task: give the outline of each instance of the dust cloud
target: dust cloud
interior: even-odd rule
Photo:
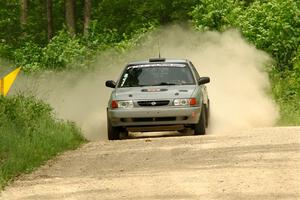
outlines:
[[[222,33],[214,32],[195,32],[190,29],[177,26],[170,26],[145,36],[137,47],[124,53],[119,53],[112,51],[108,51],[100,55],[95,62],[93,70],[87,73],[77,72],[47,73],[33,77],[22,77],[23,81],[19,87],[34,94],[50,103],[54,108],[59,117],[76,122],[82,129],[86,137],[90,140],[106,139],[106,107],[111,89],[105,87],[104,82],[109,79],[116,80],[127,62],[135,60],[143,60],[153,57],[157,57],[159,45],[162,57],[171,58],[187,58],[193,62],[201,76],[207,76],[211,77],[211,83],[207,84],[211,105],[211,114],[209,134],[217,134],[244,129],[259,127],[273,126],[278,118],[278,110],[276,105],[267,94],[270,88],[268,77],[263,68],[272,61],[270,57],[262,51],[258,50],[243,39],[240,33],[235,30],[229,30]]]

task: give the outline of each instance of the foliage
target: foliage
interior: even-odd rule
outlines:
[[[300,74],[299,65],[300,52],[299,48],[300,44],[300,5],[299,1],[291,0],[275,0],[265,1],[261,0],[245,1],[226,0],[221,2],[210,0],[200,0],[200,2],[190,14],[195,28],[199,30],[215,30],[222,31],[230,27],[239,28],[247,40],[256,45],[256,47],[265,51],[272,55],[276,63],[273,70],[270,74],[273,87],[273,94],[281,109],[281,124],[300,124],[300,106],[298,102],[300,102]]]
[[[18,66],[22,66],[25,69],[29,69],[32,71],[39,69],[41,65],[42,57],[42,48],[35,43],[31,42],[27,42],[18,49],[16,49],[13,55],[15,60],[15,62]]]
[[[223,30],[229,27],[236,27],[240,28],[244,36],[258,48],[262,49],[270,53],[277,62],[279,68],[287,68],[292,66],[297,50],[300,44],[300,5],[297,1],[291,0],[284,1],[282,0],[260,1],[260,0],[255,1],[246,7],[240,2],[232,0],[227,0],[222,2],[210,0],[202,0],[200,4],[191,12],[193,19],[194,25],[197,29],[204,30],[208,29],[213,30]]]
[[[65,30],[61,31],[43,48],[32,42],[27,42],[20,48],[14,52],[15,63],[19,66],[23,66],[24,71],[31,72],[41,70],[62,70],[74,68],[78,68],[85,69],[93,59],[97,52],[105,50],[108,48],[114,48],[117,50],[123,51],[136,45],[144,33],[154,29],[154,26],[149,25],[147,28],[141,28],[136,30],[130,35],[123,34],[121,39],[115,30],[108,30],[102,33],[95,32],[93,24],[98,23],[93,20],[90,32],[89,37],[71,37]]]
[[[19,42],[19,36],[21,35],[21,31],[19,19],[20,18],[19,7],[19,1],[17,0],[1,0],[0,3],[0,45],[1,47],[1,43],[6,43],[4,44],[16,46]]]
[[[45,1],[29,1],[28,23],[22,28],[19,20],[20,16],[20,5],[18,0],[9,1],[4,0],[0,2],[0,31],[0,57],[7,58],[25,66],[29,71],[33,71],[39,68],[46,69],[64,69],[68,63],[71,65],[77,55],[82,59],[82,51],[89,50],[85,47],[98,50],[113,46],[118,43],[128,40],[139,30],[144,29],[150,29],[161,24],[166,24],[174,21],[185,21],[189,18],[188,13],[196,1],[188,1],[178,0],[174,1],[168,0],[138,1],[118,0],[112,0],[92,1],[92,21],[90,27],[90,33],[88,38],[82,37],[83,25],[84,0],[80,0],[76,1],[76,24],[77,36],[74,38],[67,37],[65,33],[64,14],[64,0],[52,0],[53,4],[54,33],[56,37],[50,41],[47,40],[47,23]],[[35,55],[23,55],[21,54],[33,53]],[[73,51],[70,47],[74,44]],[[67,42],[65,47],[63,42]],[[32,52],[28,49],[33,48]],[[60,53],[65,55],[60,56]]]
[[[75,60],[80,60],[80,57],[84,55],[86,51],[86,47],[82,44],[81,43],[80,39],[76,38],[72,38],[69,34],[64,31],[61,31],[58,35],[53,38],[50,42],[42,51],[43,58],[42,59],[42,64],[44,68],[51,69],[55,69],[59,67],[63,67],[63,68],[67,66],[67,64],[72,64]]]
[[[300,125],[300,48],[297,53],[296,58],[294,62],[293,69],[289,70],[285,70],[284,72],[278,72],[274,71],[271,73],[271,77],[273,84],[273,94],[278,103],[280,107],[281,114],[281,118],[278,124],[289,125]]]
[[[99,26],[98,27],[99,33],[104,26],[107,29],[113,30],[117,30],[118,34],[121,35],[124,33],[128,35],[140,28],[148,28],[148,25],[161,25],[167,24],[174,21],[186,21],[189,17],[188,12],[192,10],[192,6],[195,5],[196,1],[172,0],[163,0],[141,1],[115,0],[102,0],[101,3],[95,3],[98,1],[94,0],[93,5],[93,11],[92,15],[95,20],[97,20]]]
[[[20,95],[10,98],[5,98],[0,96],[0,188],[4,186],[7,182],[7,181],[20,174],[20,173],[29,172],[40,165],[40,164],[61,152],[68,149],[73,149],[77,147],[85,141],[81,135],[79,129],[74,124],[55,119],[52,113],[51,107],[41,101],[37,100],[33,97],[25,97]]]
[[[254,2],[246,11],[244,14],[239,17],[237,21],[233,24],[240,27],[245,37],[256,45],[256,47],[264,50],[271,54],[277,62],[277,67],[281,68],[282,70],[286,68],[291,68],[298,48],[300,44],[300,4],[293,0],[273,0],[262,3],[259,1]]]
[[[23,67],[25,71],[35,71],[41,69],[58,70],[64,69],[68,66],[73,67],[72,65],[75,61],[79,64],[80,58],[85,58],[87,51],[86,47],[82,44],[80,38],[72,37],[65,31],[61,31],[49,42],[47,46],[43,48],[39,46],[35,43],[30,42],[26,42],[23,46],[15,51],[14,55],[16,64]]]
[[[193,19],[193,23],[196,29],[201,31],[212,30],[216,30],[220,31],[224,30],[230,26],[232,26],[232,23],[242,12],[240,5],[238,1],[232,0],[219,1],[207,0],[201,0],[199,4],[195,6],[194,10],[190,13]]]

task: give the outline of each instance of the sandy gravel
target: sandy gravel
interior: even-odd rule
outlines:
[[[300,128],[265,128],[218,135],[173,137],[138,138],[111,142],[106,141],[90,143],[75,151],[68,152],[51,161],[35,172],[24,176],[10,185],[1,195],[0,199],[10,200],[21,199],[35,200],[46,199],[130,199],[134,200],[147,199],[220,199],[253,200],[286,199],[300,199]]]

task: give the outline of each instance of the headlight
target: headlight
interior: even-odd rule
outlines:
[[[197,102],[196,98],[190,98],[188,99],[174,99],[173,103],[175,107],[176,106],[193,106],[197,105]]]
[[[134,106],[133,101],[119,101],[113,100],[111,104],[111,107],[114,108],[121,108],[126,109],[133,108]]]

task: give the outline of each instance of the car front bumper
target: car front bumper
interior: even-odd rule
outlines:
[[[154,107],[148,108],[142,107],[144,108],[120,109],[107,109],[108,117],[111,122],[112,126],[117,127],[131,127],[152,126],[160,126],[177,125],[181,125],[186,126],[198,123],[202,107]]]

